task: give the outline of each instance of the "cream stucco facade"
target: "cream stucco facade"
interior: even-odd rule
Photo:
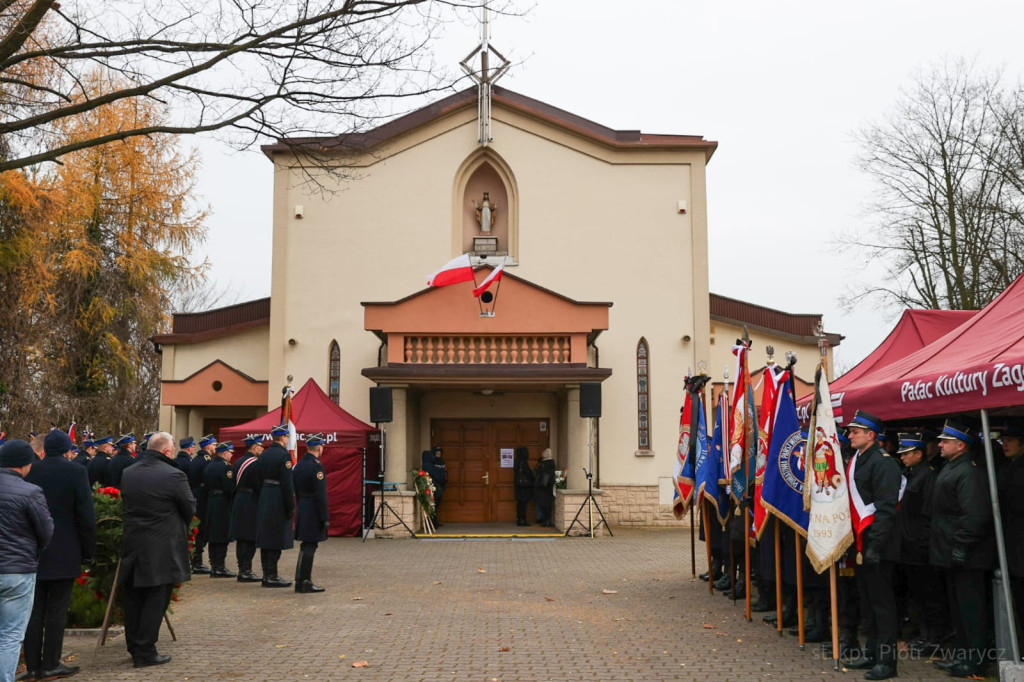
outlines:
[[[514,93],[500,90],[493,101],[493,143],[478,144],[475,93],[462,93],[382,128],[351,146],[349,179],[320,175],[327,192],[311,186],[302,167],[302,145],[279,144],[266,147],[274,172],[273,265],[269,313],[255,312],[242,325],[226,318],[189,333],[162,336],[165,390],[160,427],[197,434],[206,418],[252,417],[253,406],[183,406],[167,400],[168,391],[203,390],[205,371],[217,359],[239,374],[247,392],[264,391],[264,408],[276,407],[288,376],[299,386],[310,376],[327,388],[331,342],[340,347],[339,405],[369,423],[368,389],[376,383],[393,386],[395,420],[388,425],[388,469],[409,472],[436,435],[431,429],[446,420],[539,421],[560,468],[569,468],[569,488],[584,489],[590,424],[579,416],[580,378],[602,381],[602,413],[597,430],[598,473],[614,523],[667,523],[684,375],[705,363],[715,375],[732,339],[723,327],[713,335],[709,300],[706,165],[717,144],[692,136],[661,136],[611,130]],[[436,311],[465,339],[533,333],[534,316],[547,320],[544,334],[559,335],[559,319],[600,301],[605,321],[581,326],[585,345],[568,363],[541,376],[513,361],[504,367],[430,367],[425,375],[386,340],[417,331],[373,323],[367,302],[384,302],[376,314],[387,320],[389,301]],[[487,186],[498,207],[494,230],[514,281],[504,280],[491,318],[480,317],[468,283],[457,296],[435,290],[408,304],[400,302],[423,289],[428,274],[472,245],[479,228],[471,204]],[[638,341],[648,343],[650,444],[638,445]],[[518,300],[536,301],[537,309],[515,305]]]

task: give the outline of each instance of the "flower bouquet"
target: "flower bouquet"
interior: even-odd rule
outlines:
[[[97,542],[94,562],[76,580],[73,589],[68,619],[68,627],[99,627],[102,623],[108,598],[114,583],[114,578],[121,555],[121,541],[123,533],[123,505],[119,489],[111,487],[97,487],[93,490],[93,502],[96,518]],[[123,617],[117,604],[111,619],[119,623]]]
[[[555,469],[555,489],[566,489],[567,485],[567,476],[568,470],[559,470]]]
[[[424,514],[428,517],[433,517],[435,510],[434,494],[436,490],[435,485],[428,473],[423,470],[414,470],[412,471],[416,493],[416,498]]]

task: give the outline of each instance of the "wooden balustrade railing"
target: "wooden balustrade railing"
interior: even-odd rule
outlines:
[[[527,336],[406,336],[404,344],[404,362],[416,364],[558,364],[571,362],[570,336]]]

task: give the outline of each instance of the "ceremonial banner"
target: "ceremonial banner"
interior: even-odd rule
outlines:
[[[684,404],[681,410],[676,468],[673,479],[675,483],[673,506],[673,512],[677,520],[681,520],[687,512],[692,501],[695,481],[695,474],[692,457],[690,455],[691,427],[692,413],[694,400],[689,391],[687,378],[687,389],[685,393]]]
[[[720,396],[710,448],[706,442],[706,424],[703,408],[699,418],[701,422],[698,427],[698,438],[696,464],[697,477],[696,481],[698,500],[707,499],[711,504],[720,525],[724,528],[727,521],[729,506],[728,496],[723,487],[726,480],[723,455],[725,450],[725,439],[722,426],[726,419],[725,402]],[[703,430],[705,443],[701,446],[701,434]]]
[[[788,372],[784,371],[779,377],[779,391],[774,424],[769,445],[769,452],[765,468],[760,501],[763,508],[794,529],[802,536],[807,536],[808,514],[804,507],[804,492],[805,472],[803,456],[803,441]]]
[[[849,496],[827,381],[820,364],[816,372],[815,389],[808,439],[805,455],[805,480],[804,491],[805,507],[809,512],[807,532],[807,554],[815,571],[821,574],[841,557],[853,541]]]
[[[756,462],[757,444],[757,420],[748,365],[748,347],[742,344],[733,347],[733,352],[737,357],[737,374],[731,418],[730,433],[730,459],[731,495],[739,505],[745,493]]]
[[[784,372],[777,365],[769,364],[762,373],[763,383],[763,391],[759,416],[760,420],[758,433],[753,502],[754,517],[753,524],[753,533],[756,538],[760,539],[765,527],[765,523],[767,519],[767,511],[761,503],[764,476],[769,447],[775,416],[779,385],[777,372]]]
[[[77,438],[76,430],[77,422],[73,420],[70,425],[68,430],[68,434],[73,444],[77,444],[76,438]]]
[[[297,462],[297,431],[294,423],[294,419],[292,407],[292,401],[295,391],[290,385],[283,387],[282,398],[282,424],[287,424],[289,432],[288,443],[286,448],[290,453],[293,465]]]

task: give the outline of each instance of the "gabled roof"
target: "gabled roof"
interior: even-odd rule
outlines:
[[[564,129],[606,146],[622,149],[703,149],[706,160],[710,160],[719,143],[694,135],[650,134],[635,130],[615,130],[551,105],[498,86],[493,89],[492,102],[495,107],[504,107]],[[477,88],[470,87],[367,131],[336,136],[279,138],[276,143],[261,146],[261,150],[272,160],[275,153],[290,152],[303,148],[311,152],[352,151],[364,151],[460,110],[477,106]]]
[[[252,328],[269,325],[271,300],[267,297],[220,308],[194,313],[174,313],[172,320],[172,333],[156,335],[152,339],[155,344],[190,344],[236,333]]]
[[[818,343],[814,328],[822,322],[822,314],[793,314],[711,293],[710,298],[710,319],[741,327],[745,325],[752,329],[756,329],[772,334],[779,333],[790,336],[801,342],[812,345]],[[826,337],[832,347],[838,346],[844,337],[838,334],[826,333]]]

